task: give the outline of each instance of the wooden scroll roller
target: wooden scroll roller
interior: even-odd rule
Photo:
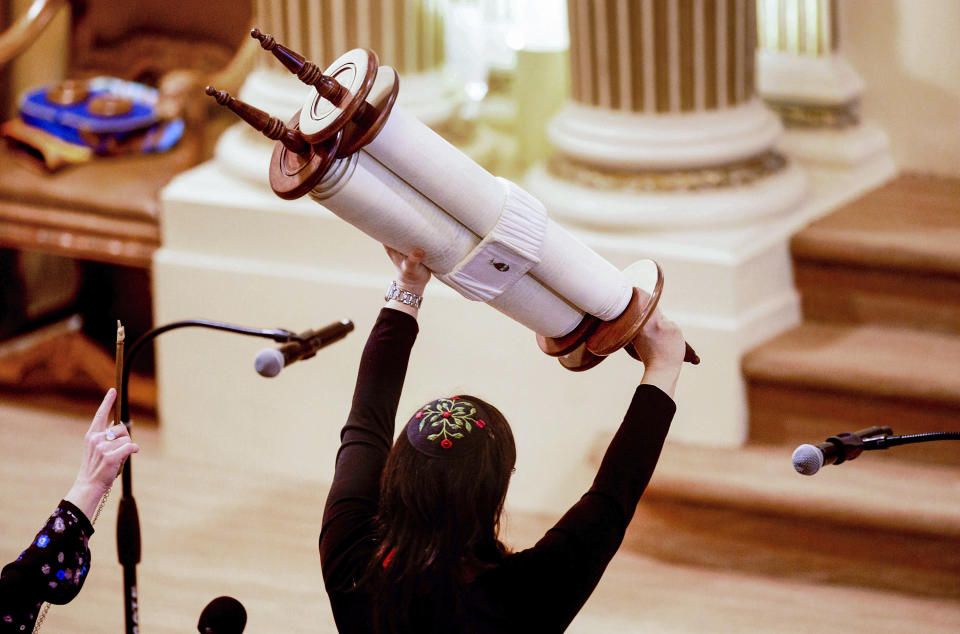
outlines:
[[[349,51],[324,70],[255,28],[250,34],[300,80],[316,89],[288,124],[209,86],[206,92],[266,136],[277,141],[270,167],[270,184],[277,195],[288,200],[307,195],[370,236],[404,253],[421,246],[428,253],[424,262],[437,278],[469,299],[484,301],[537,333],[539,347],[572,371],[589,369],[620,348],[637,357],[631,343],[658,305],[664,281],[658,265],[655,281],[649,294],[567,231],[549,219],[542,204],[519,186],[490,174],[418,120],[395,106],[400,84],[395,69],[380,65],[375,53],[361,48]],[[698,364],[698,356],[687,345],[686,360]]]

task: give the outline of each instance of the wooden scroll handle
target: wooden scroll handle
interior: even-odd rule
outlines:
[[[308,61],[301,55],[281,44],[277,43],[272,35],[262,33],[258,28],[252,28],[251,37],[260,41],[261,47],[270,52],[291,72],[305,83],[314,86],[319,94],[337,107],[341,107],[350,97],[349,93],[346,88],[333,78],[325,75],[315,63]]]
[[[304,56],[277,42],[272,35],[263,33],[257,28],[252,28],[251,37],[259,41],[262,48],[270,52],[292,73],[305,83],[314,86],[320,96],[328,100],[336,107],[346,109],[352,97],[348,90],[333,77],[325,75],[315,63],[307,60]],[[359,103],[355,104],[356,110],[347,117],[360,131],[373,130],[378,131],[382,124],[384,110],[389,111],[389,107],[385,108],[377,108],[363,99],[359,99]]]
[[[301,156],[307,156],[311,151],[310,145],[298,130],[288,128],[285,123],[263,111],[233,97],[225,91],[218,91],[212,86],[206,86],[205,93],[215,99],[217,103],[230,109],[251,126],[268,138],[279,141],[289,150]]]
[[[548,355],[558,357],[562,366],[571,371],[584,371],[597,365],[605,358],[623,347],[633,359],[643,362],[634,345],[634,341],[657,307],[662,293],[664,278],[660,265],[655,262],[657,278],[653,288],[649,294],[637,287],[633,289],[631,298],[623,312],[614,320],[603,322],[594,316],[586,315],[580,324],[567,336],[556,338],[548,338],[538,335],[537,342],[542,351]],[[699,364],[700,358],[689,344],[685,342],[685,361],[695,365]]]

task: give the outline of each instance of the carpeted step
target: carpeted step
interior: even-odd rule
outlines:
[[[877,323],[960,333],[960,179],[906,174],[865,195],[798,233],[791,242],[797,287],[802,293],[804,314],[807,319],[854,323]]]
[[[792,468],[790,447],[704,448],[668,444],[625,538],[624,548],[671,562],[826,584],[862,586],[960,602],[960,468],[883,461],[874,451],[844,465],[826,467],[814,477],[800,476]]]
[[[896,434],[960,430],[960,336],[895,328],[873,324],[852,326],[807,322],[748,352],[743,361],[750,415],[750,438],[752,442],[793,446],[806,442],[820,442],[837,433],[879,425],[890,426]],[[891,458],[960,465],[960,441],[942,441],[888,449],[883,453]]]

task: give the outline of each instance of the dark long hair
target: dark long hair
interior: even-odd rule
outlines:
[[[366,578],[375,597],[372,608],[376,631],[383,634],[409,631],[416,626],[424,628],[417,631],[444,631],[463,619],[467,584],[472,577],[501,560],[508,553],[498,536],[503,505],[516,457],[516,451],[512,432],[504,416],[492,405],[474,396],[460,395],[460,399],[474,403],[481,410],[491,437],[468,455],[451,459],[427,456],[412,446],[405,432],[401,432],[388,457],[381,479],[381,493],[377,522],[379,545],[378,555],[371,563]]]

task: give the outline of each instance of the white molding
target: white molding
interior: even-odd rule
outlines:
[[[757,50],[757,84],[759,93],[767,100],[807,104],[841,105],[858,98],[864,90],[864,82],[848,62],[841,55],[833,54],[816,57],[764,50]]]
[[[249,74],[240,89],[237,96],[241,100],[274,116],[284,121],[288,121],[312,94],[313,88],[305,84],[294,75],[281,68],[270,70],[259,68]]]
[[[877,125],[867,122],[855,126],[841,129],[788,128],[778,143],[779,150],[807,165],[829,165],[840,168],[852,168],[885,155],[892,163],[888,135]]]
[[[265,137],[244,122],[238,122],[223,132],[218,140],[214,150],[214,160],[226,170],[247,182],[269,189],[269,169],[275,142]]]
[[[568,102],[548,126],[549,139],[561,153],[591,164],[627,169],[665,169],[699,167],[727,163],[760,154],[774,145],[782,130],[780,120],[757,98],[736,107],[692,113],[648,115],[609,110]]]
[[[803,170],[790,161],[783,170],[747,185],[694,191],[662,192],[640,192],[618,189],[597,189],[562,179],[550,173],[543,164],[536,165],[526,174],[526,187],[546,205],[551,216],[585,226],[598,227],[608,230],[647,228],[678,228],[701,229],[709,226],[740,225],[784,213],[796,208],[806,195],[807,179]]]

